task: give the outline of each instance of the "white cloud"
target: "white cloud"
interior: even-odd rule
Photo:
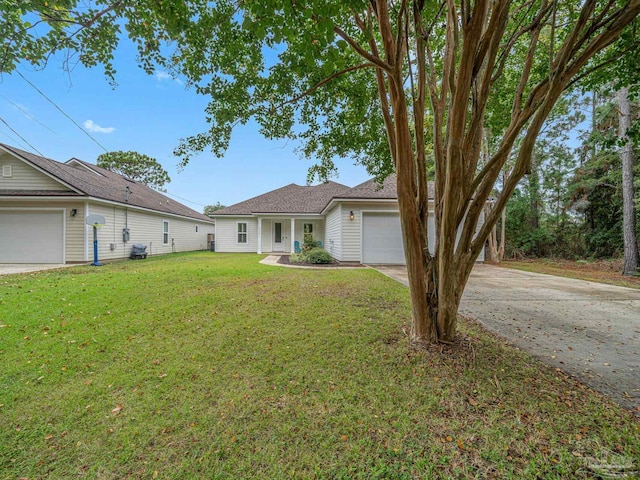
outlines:
[[[86,130],[90,132],[97,133],[104,133],[106,134],[111,133],[116,130],[115,129],[114,127],[103,127],[95,123],[91,120],[89,119],[84,122],[83,125]]]
[[[183,83],[181,79],[172,77],[172,75],[167,72],[163,71],[156,71],[155,76],[159,83],[160,82],[173,80],[180,85],[184,84]]]

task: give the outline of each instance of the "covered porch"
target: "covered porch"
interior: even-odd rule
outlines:
[[[305,241],[311,240],[324,243],[325,220],[321,215],[291,216],[257,216],[257,253],[291,254],[296,252],[296,244],[300,249]]]

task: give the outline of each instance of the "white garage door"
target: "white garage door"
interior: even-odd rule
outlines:
[[[363,212],[362,223],[363,230],[362,235],[362,263],[369,264],[405,264],[404,249],[399,215],[396,213],[385,213]]]
[[[63,213],[59,211],[31,211],[27,210],[5,211],[0,210],[0,263],[64,263],[64,230]]]

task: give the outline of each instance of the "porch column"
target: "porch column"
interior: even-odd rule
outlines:
[[[291,218],[291,226],[290,245],[290,253],[295,253],[294,243],[295,241],[295,218]]]
[[[257,236],[257,252],[258,254],[262,254],[262,218],[258,216]]]

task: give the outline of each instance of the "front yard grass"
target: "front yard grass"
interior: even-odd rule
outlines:
[[[230,478],[593,478],[593,464],[631,464],[637,471],[640,454],[640,424],[630,414],[561,374],[491,336],[475,324],[460,320],[463,339],[458,346],[419,351],[408,348],[405,332],[409,327],[410,311],[408,289],[372,270],[297,270],[260,265],[256,255],[206,253],[169,255],[96,267],[83,267],[0,278],[0,478]]]

